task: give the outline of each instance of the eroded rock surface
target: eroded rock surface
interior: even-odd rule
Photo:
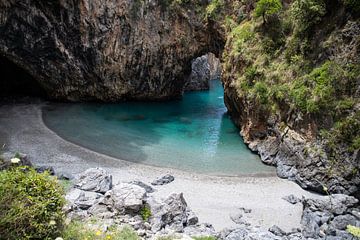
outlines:
[[[297,229],[287,232],[275,225],[267,230],[257,226],[253,226],[246,221],[246,216],[251,215],[251,209],[240,208],[230,217],[237,223],[237,227],[216,232],[210,223],[200,223],[198,218],[188,205],[182,193],[174,193],[169,196],[162,198],[155,197],[137,182],[131,182],[125,183],[120,183],[113,186],[105,193],[95,192],[96,188],[91,191],[87,191],[77,188],[73,188],[66,194],[67,205],[65,209],[68,217],[73,218],[87,219],[91,217],[102,219],[100,223],[119,224],[126,224],[132,226],[142,239],[156,239],[162,236],[176,236],[183,239],[193,239],[190,237],[209,236],[214,236],[222,240],[236,240],[240,239],[249,240],[298,240],[331,239],[335,240],[346,239],[354,239],[346,230],[348,225],[360,227],[360,212],[359,201],[351,196],[340,194],[335,194],[328,196],[323,196],[316,199],[301,199],[304,208],[301,223],[301,229]],[[99,171],[99,169],[90,169],[79,175],[81,176]],[[144,220],[144,209],[151,214]],[[95,181],[94,185],[98,182],[98,178],[90,178],[89,181]],[[101,173],[105,176],[110,176],[105,171]],[[299,200],[292,195],[291,199]]]
[[[67,0],[61,1],[24,1],[6,0],[0,2],[0,54],[26,70],[37,80],[50,98],[75,101],[84,100],[92,100],[115,101],[126,99],[164,99],[178,97],[182,95],[185,78],[191,71],[191,60],[208,52],[219,54],[219,50],[223,44],[223,40],[219,38],[211,24],[205,24],[202,16],[196,14],[195,8],[206,8],[206,1],[194,3],[190,2],[184,5],[167,1],[130,1],[126,0],[114,1],[91,1],[87,0],[75,2]]]

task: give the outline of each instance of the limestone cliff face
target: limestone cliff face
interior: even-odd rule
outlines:
[[[191,3],[184,6],[169,1],[151,0],[114,0],[100,1],[82,0],[78,1],[64,0],[49,1],[13,0],[1,0],[0,5],[0,54],[9,59],[28,71],[41,85],[45,90],[50,98],[75,101],[84,100],[91,100],[114,101],[128,99],[145,99],[158,100],[177,97],[182,95],[185,76],[189,75],[191,70],[191,60],[210,51],[218,54],[219,46],[218,41],[211,32],[211,26],[203,23],[203,18],[198,16],[195,12],[195,8]],[[202,8],[201,1],[196,3],[198,8]]]
[[[330,1],[329,5],[337,3],[336,7],[330,6],[320,22],[308,34],[306,46],[309,52],[298,52],[296,56],[306,60],[297,65],[293,61],[285,62],[286,55],[291,47],[286,43],[286,38],[291,39],[291,31],[287,37],[281,30],[274,41],[283,37],[285,41],[280,43],[272,42],[270,34],[279,29],[271,29],[270,21],[264,26],[260,20],[243,21],[233,32],[229,33],[223,56],[224,66],[222,79],[224,84],[225,94],[224,100],[233,120],[240,128],[245,141],[251,149],[259,153],[264,163],[276,166],[278,176],[296,181],[303,187],[319,192],[341,193],[352,194],[360,198],[360,151],[356,141],[360,133],[360,82],[358,70],[360,65],[359,45],[360,41],[360,22],[358,16],[350,14],[341,3]],[[268,53],[263,50],[264,46],[269,47],[269,43],[281,46],[273,53],[267,48]],[[309,104],[304,111],[298,106],[299,102]],[[321,106],[315,110],[310,109],[314,106]],[[325,102],[320,99],[327,94]],[[327,132],[329,136],[324,136],[321,132]],[[298,70],[299,65],[301,69],[306,66],[306,70]],[[343,108],[343,102],[350,102]],[[352,70],[345,70],[350,65]],[[281,17],[275,21],[282,21]],[[252,19],[249,13],[248,19]],[[245,7],[242,12],[246,13]]]

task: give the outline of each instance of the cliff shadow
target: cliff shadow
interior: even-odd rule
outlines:
[[[23,68],[19,66],[4,56],[0,54],[0,74],[1,78],[0,83],[0,98],[8,98],[29,96],[34,97],[40,97],[42,98],[47,97],[45,91],[39,83]]]

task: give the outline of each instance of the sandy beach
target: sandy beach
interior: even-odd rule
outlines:
[[[155,179],[165,174],[170,173],[175,177],[175,181],[167,185],[155,187],[155,195],[165,197],[174,192],[183,192],[186,200],[191,209],[198,215],[200,222],[212,223],[217,231],[237,226],[229,216],[238,212],[240,207],[252,209],[251,213],[244,215],[245,219],[255,226],[260,226],[265,229],[275,224],[287,231],[300,226],[300,220],[302,212],[302,204],[293,205],[282,199],[282,197],[292,194],[298,197],[315,197],[317,196],[300,188],[296,183],[273,176],[253,177],[222,177],[191,173],[173,169],[163,168],[133,163],[103,155],[76,145],[61,138],[45,126],[42,120],[41,108],[48,103],[40,101],[29,103],[4,104],[0,106],[0,145],[5,144],[5,150],[9,151],[25,153],[34,164],[39,165],[53,166],[55,171],[76,174],[92,167],[102,167],[112,174],[115,182],[124,181],[140,180],[148,184]]]

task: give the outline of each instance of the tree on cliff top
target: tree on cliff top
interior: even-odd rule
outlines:
[[[255,12],[255,16],[258,17],[262,16],[264,24],[266,21],[266,16],[278,13],[282,9],[282,5],[280,1],[281,0],[259,0],[256,5]]]

